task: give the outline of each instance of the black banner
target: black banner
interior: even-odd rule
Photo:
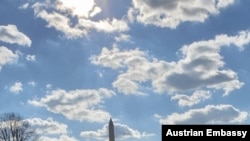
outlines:
[[[204,139],[217,139],[215,140],[221,139],[225,140],[226,139],[231,139],[237,141],[250,141],[250,125],[162,125],[162,141],[175,141],[181,139],[185,139],[194,141]]]

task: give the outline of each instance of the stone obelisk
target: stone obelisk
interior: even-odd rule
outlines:
[[[114,128],[113,122],[111,118],[110,117],[109,126],[109,141],[115,141]]]

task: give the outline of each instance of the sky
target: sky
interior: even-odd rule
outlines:
[[[36,129],[41,141],[96,141],[108,139],[108,124],[110,117],[114,121],[116,141],[161,141],[161,125],[174,124],[249,124],[250,103],[249,105],[250,80],[249,76],[250,68],[248,61],[250,57],[250,17],[249,0],[142,0],[11,0],[0,0],[0,113],[13,112],[19,113]]]

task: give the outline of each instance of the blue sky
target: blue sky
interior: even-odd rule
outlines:
[[[18,112],[35,127],[43,140],[59,141],[106,140],[108,136],[107,131],[107,126],[110,116],[114,121],[116,136],[117,140],[132,141],[156,141],[161,140],[161,124],[248,124],[250,108],[249,100],[250,80],[248,76],[250,69],[248,61],[250,57],[250,19],[248,15],[250,2],[246,0],[197,0],[189,1],[133,0],[129,1],[117,0],[18,0],[0,0],[0,112]]]

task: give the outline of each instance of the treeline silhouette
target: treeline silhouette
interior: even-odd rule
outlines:
[[[38,140],[38,136],[35,132],[34,128],[32,127],[31,126],[29,122],[24,120],[24,119],[20,114],[12,112],[8,113],[4,113],[0,115],[0,141],[36,141]]]

